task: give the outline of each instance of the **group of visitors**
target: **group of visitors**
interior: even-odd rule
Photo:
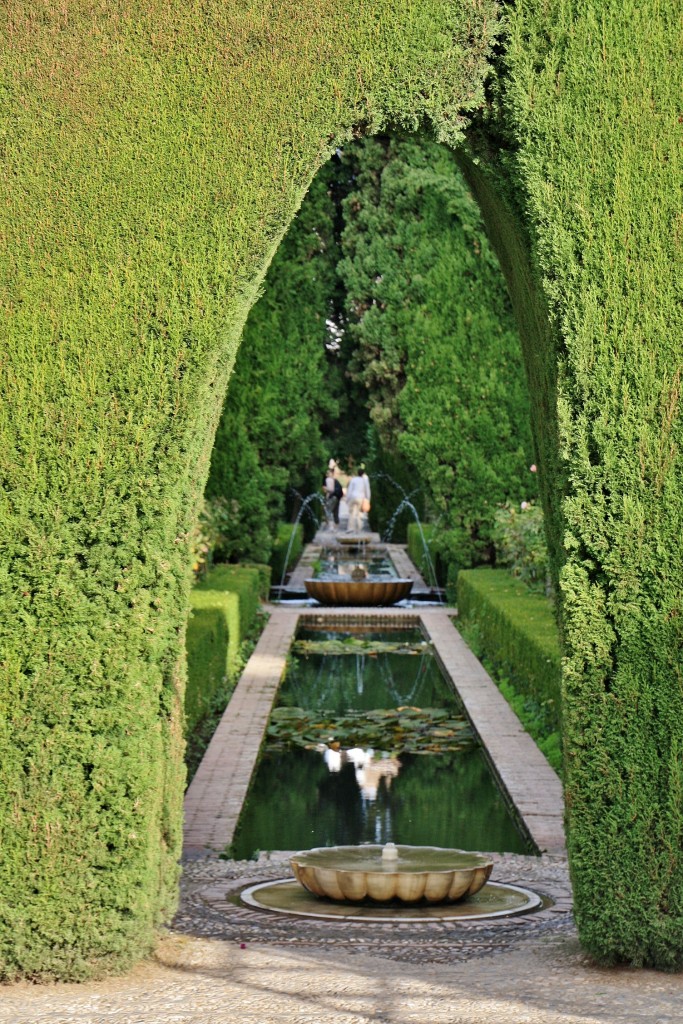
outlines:
[[[352,533],[360,532],[363,527],[363,516],[370,511],[371,491],[369,477],[365,471],[365,467],[362,462],[353,476],[349,480],[345,490],[342,486],[338,464],[335,459],[330,459],[324,478],[325,503],[328,525],[333,530],[339,528],[339,511],[341,500],[345,496],[349,514],[347,532]]]

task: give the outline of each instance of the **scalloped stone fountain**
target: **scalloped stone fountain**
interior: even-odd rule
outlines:
[[[397,901],[406,904],[455,902],[476,894],[487,882],[493,867],[493,860],[485,854],[438,847],[387,844],[383,845],[344,846],[321,848],[298,852],[289,859],[298,883],[314,895],[344,902],[358,902],[369,900],[379,902]]]
[[[488,881],[494,863],[486,854],[437,847],[399,846],[389,843],[383,847],[370,845],[321,848],[304,851],[289,856],[295,879],[282,879],[259,883],[241,891],[241,902],[254,909],[306,918],[389,924],[405,922],[418,925],[438,921],[488,920],[543,910],[543,900],[537,893],[514,884]]]
[[[306,590],[310,597],[325,605],[362,606],[390,606],[407,597],[412,590],[413,580],[394,577],[378,579],[369,578],[355,579],[327,579],[320,577],[303,580]]]
[[[331,559],[331,566],[312,578],[305,579],[304,583],[307,593],[321,604],[339,606],[391,606],[410,595],[414,581],[410,578],[402,578],[397,576],[390,562],[388,570],[380,563],[380,569],[373,568],[372,553],[375,549],[373,545],[364,545],[357,558],[348,560],[344,557],[337,560]]]

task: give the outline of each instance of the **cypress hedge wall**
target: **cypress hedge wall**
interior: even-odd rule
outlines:
[[[539,477],[562,608],[567,815],[580,940],[601,959],[672,968],[683,964],[682,437],[680,412],[681,260],[681,29],[679,0],[569,0],[506,5],[505,37],[493,0],[299,0],[266,6],[253,0],[208,0],[200,8],[173,0],[125,0],[104,5],[14,0],[5,7],[0,51],[4,202],[0,212],[0,290],[5,340],[0,370],[1,536],[0,821],[0,970],[3,977],[76,978],[123,969],[154,946],[156,928],[174,909],[181,835],[183,648],[190,582],[189,536],[207,477],[210,451],[240,333],[274,251],[315,171],[338,144],[357,134],[428,127],[443,142],[458,144],[472,116],[461,160],[510,283],[530,385]]]
[[[427,516],[439,526],[434,541],[443,560],[455,571],[493,559],[492,531],[496,506],[508,500],[516,504],[534,495],[535,481],[528,468],[536,460],[530,432],[529,398],[519,340],[499,263],[485,233],[480,211],[464,181],[452,150],[423,138],[390,134],[348,148],[344,156],[355,169],[354,186],[344,202],[343,260],[339,269],[347,289],[348,331],[356,345],[349,372],[365,389],[371,418],[383,447],[414,466],[409,491],[420,488]]]
[[[211,707],[213,698],[225,679],[238,671],[240,647],[255,620],[261,599],[267,597],[271,572],[267,566],[220,565],[211,569],[204,578],[193,587],[190,598],[190,615],[186,634],[187,680],[184,706],[186,731],[190,733]]]
[[[676,1],[533,4],[525,0],[509,8],[506,41],[497,60],[497,73],[462,160],[506,272],[523,343],[530,382],[540,477],[564,638],[563,717],[568,843],[577,922],[582,944],[600,959],[671,969],[683,967],[683,469],[683,426],[680,413],[683,317],[682,230],[679,183],[683,180],[682,37],[680,6]]]
[[[274,251],[318,165],[354,130],[381,128],[389,115],[415,126],[434,116],[454,140],[465,122],[460,111],[477,103],[497,17],[495,3],[315,0],[266,6],[255,0],[208,0],[201,8],[172,0],[130,0],[95,6],[82,0],[58,7],[46,0],[14,0],[5,9],[1,31],[4,204],[0,216],[0,294],[6,334],[0,371],[2,488],[2,656],[0,958],[2,976],[78,978],[123,969],[154,946],[156,925],[169,918],[175,905],[181,840],[183,649],[191,575],[188,539],[208,473],[210,451],[241,329]]]

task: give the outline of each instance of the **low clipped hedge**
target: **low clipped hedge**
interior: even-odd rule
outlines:
[[[254,622],[261,598],[267,594],[271,574],[267,566],[226,565],[215,566],[200,583],[196,585],[191,594],[191,610],[188,623],[186,645],[188,674],[185,701],[186,732],[190,734],[210,709],[214,696],[225,679],[235,671],[239,663],[240,645]]]
[[[274,541],[270,562],[272,573],[272,582],[273,586],[279,586],[287,570],[293,568],[302,554],[304,541],[304,532],[301,523],[294,524],[290,523],[281,523],[278,528],[277,536]]]
[[[437,584],[441,585],[442,575],[442,565],[436,550],[435,537],[436,528],[432,525],[412,523],[407,526],[407,544],[408,554],[427,584],[431,586],[436,582],[432,577],[427,557],[427,553],[436,578]]]
[[[464,625],[476,627],[482,653],[500,675],[507,677],[519,693],[534,700],[543,707],[545,719],[551,728],[559,731],[561,722],[561,655],[559,634],[551,603],[545,596],[531,591],[505,570],[484,568],[460,571],[457,578],[457,604],[460,618]]]

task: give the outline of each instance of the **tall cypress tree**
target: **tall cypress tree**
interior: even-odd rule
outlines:
[[[334,181],[339,169],[330,161],[315,178],[298,215],[272,262],[261,297],[249,316],[238,353],[214,447],[206,496],[226,499],[226,526],[220,554],[228,558],[250,557],[267,562],[277,521],[283,518],[288,490],[317,487],[326,457],[323,439],[339,412],[340,370],[328,348],[334,337],[329,328],[338,317],[339,301],[337,271],[339,252]]]
[[[465,184],[452,152],[428,140],[390,136],[365,140],[351,157],[357,166],[356,186],[345,202],[344,258],[339,268],[345,283],[354,353],[350,367],[355,380],[367,389],[370,415],[384,447],[413,465],[415,483],[423,487],[431,516],[440,523],[440,547],[451,564],[464,567],[490,558],[492,520],[497,504],[509,500],[520,501],[533,495],[533,479],[528,468],[534,460],[529,423],[529,405],[520,349],[500,268],[484,233],[479,211]]]

